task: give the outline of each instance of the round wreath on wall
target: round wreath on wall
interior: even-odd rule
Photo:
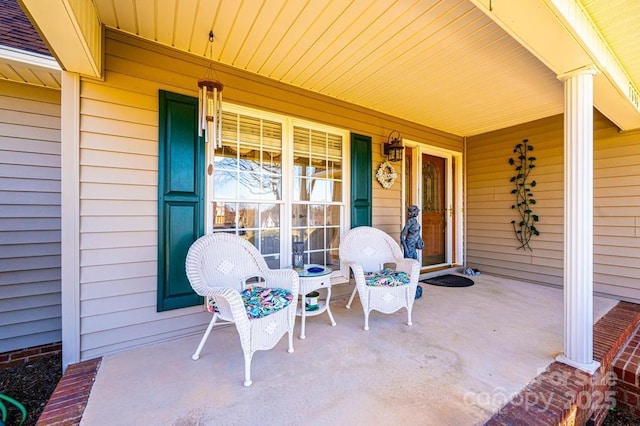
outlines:
[[[389,162],[385,161],[385,162],[381,163],[378,169],[376,174],[376,178],[383,188],[388,189],[392,186],[398,176],[394,168]]]

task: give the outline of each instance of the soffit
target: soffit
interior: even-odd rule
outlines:
[[[563,112],[563,85],[548,67],[469,0],[397,0],[393,1],[365,0],[344,1],[284,0],[213,1],[204,0],[94,0],[101,22],[110,27],[197,55],[209,57],[207,33],[212,28],[216,36],[212,52],[213,60],[276,80],[461,136],[469,136],[545,117]],[[591,8],[604,9],[605,0],[595,1]]]
[[[61,89],[61,70],[57,63],[52,57],[3,46],[0,46],[0,80],[8,81],[55,89]]]
[[[512,27],[508,14],[500,18],[490,11],[494,4],[502,11],[512,5],[491,0],[354,0],[349,3],[339,0],[320,2],[312,0],[249,0],[242,2],[214,0],[96,0],[81,0],[96,7],[98,19],[107,26],[200,56],[209,57],[207,34],[212,28],[217,36],[210,57],[221,63],[454,134],[468,136],[561,113],[563,109],[563,89],[556,76],[563,63],[582,62],[586,51],[583,43],[562,19],[550,19],[541,2],[527,1],[535,14]],[[598,30],[596,36],[607,41],[632,85],[638,82],[638,54],[634,34],[639,32],[632,23],[640,14],[635,0],[546,0],[556,7],[583,7]],[[632,97],[606,73],[594,81],[595,102],[615,123],[617,115],[624,128],[640,127],[640,115],[628,100]],[[537,29],[523,38],[518,30]],[[549,34],[557,34],[557,44]]]
[[[640,0],[582,0],[583,6],[616,57],[621,60],[620,64],[627,73],[636,86],[640,86],[640,32],[637,21],[640,17]]]

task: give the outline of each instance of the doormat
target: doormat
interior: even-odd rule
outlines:
[[[456,275],[450,274],[444,274],[446,275],[437,276],[422,280],[420,282],[433,285],[447,287],[466,287],[474,285],[474,281],[468,278]]]

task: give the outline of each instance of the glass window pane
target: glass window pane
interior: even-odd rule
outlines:
[[[283,124],[266,120],[263,120],[263,126],[262,135],[263,145],[271,147],[280,147],[282,144],[282,125]]]
[[[237,198],[237,171],[227,171],[215,169],[213,180],[213,196],[216,198]]]
[[[260,149],[253,147],[249,147],[241,145],[239,154],[239,166],[240,170],[245,171],[258,171],[261,169],[260,158]]]
[[[340,231],[338,227],[327,227],[326,230],[326,249],[338,249],[340,242]]]
[[[309,152],[309,136],[310,132],[308,129],[304,129],[296,126],[294,129],[294,151],[298,152],[305,153],[305,154]]]
[[[293,172],[294,176],[307,176],[310,172],[310,160],[308,156],[300,155],[294,155],[294,163]]]
[[[225,229],[235,229],[236,217],[236,203],[216,202],[212,203],[213,211],[213,218],[214,222],[213,227],[214,230]]]
[[[261,188],[262,192],[260,198],[264,200],[276,201],[282,199],[281,188],[281,176],[277,176],[263,175]]]
[[[339,160],[328,159],[328,172],[327,174],[329,178],[336,179],[341,179],[342,175],[341,166],[342,168],[342,162]]]
[[[310,179],[296,177],[293,180],[293,195],[294,201],[308,201],[310,197],[310,190],[309,186],[310,184]]]
[[[250,117],[242,115],[239,121],[239,129],[240,141],[247,143],[260,144],[261,126],[261,122],[260,118]]]
[[[223,112],[222,115],[222,133],[221,131],[223,141],[238,141],[238,132],[237,125],[238,115],[233,113]]]
[[[279,269],[280,267],[280,257],[278,256],[267,256],[269,257],[265,257],[265,260],[270,269]]]
[[[329,205],[326,209],[326,224],[329,225],[340,225],[340,212],[341,206]]]
[[[262,254],[275,254],[280,252],[280,234],[278,229],[273,229],[269,230],[265,230],[261,231],[261,245],[260,249]]]
[[[248,241],[257,248],[257,243],[256,239],[257,235],[255,230],[250,230],[238,229],[238,235],[242,237]]]
[[[320,154],[323,156],[326,156],[327,134],[324,132],[312,130],[311,133],[311,152],[315,154]]]
[[[327,177],[326,159],[322,158],[320,159],[316,158],[312,158],[311,165],[308,175],[318,178],[323,178]]]
[[[304,242],[304,250],[306,251],[308,250],[307,241],[306,237],[307,233],[306,229],[293,229],[292,232],[292,240],[293,242],[300,241]]]
[[[281,175],[282,173],[282,155],[280,150],[271,149],[263,151],[263,157],[262,168],[265,173]]]
[[[309,206],[310,210],[310,218],[309,222],[310,226],[323,226],[325,222],[324,213],[324,205],[319,205],[315,204]]]
[[[280,228],[280,204],[260,204],[260,222],[259,226],[263,229],[270,228]]]
[[[292,226],[297,227],[306,227],[308,223],[307,205],[299,204],[292,204]]]
[[[237,148],[235,143],[230,144],[225,142],[222,147],[215,150],[214,163],[215,168],[218,169],[235,170],[237,167]]]
[[[339,253],[338,250],[331,250],[326,252],[327,266],[331,268],[333,270],[338,270],[340,267]]]
[[[239,190],[238,199],[256,199],[260,197],[262,190],[262,186],[261,177],[259,173],[247,173],[239,172]]]
[[[309,231],[308,242],[309,250],[320,250],[325,248],[325,244],[324,229],[322,228],[311,228]]]
[[[309,263],[314,264],[325,265],[324,254],[324,252],[314,252],[310,253],[310,259]]]
[[[328,134],[327,144],[328,146],[328,156],[340,158],[342,157],[342,136],[338,135]]]
[[[259,225],[258,204],[248,203],[239,203],[239,215],[238,226],[240,229],[245,228],[258,228]]]
[[[330,185],[328,189],[330,196],[331,201],[339,202],[342,201],[342,182],[340,181],[331,181]]]
[[[328,201],[327,193],[328,187],[328,181],[323,179],[311,179],[310,182],[311,183],[310,188],[309,200],[315,202]]]

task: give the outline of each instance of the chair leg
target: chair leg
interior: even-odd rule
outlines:
[[[411,326],[412,324],[412,308],[407,308],[408,314],[408,318],[407,325]]]
[[[200,353],[209,336],[210,333],[217,319],[217,314],[214,313],[212,318],[199,344],[195,352],[192,356],[193,361],[194,360],[198,360],[200,356]]]
[[[252,354],[245,352],[244,356],[245,362],[245,376],[244,387],[248,387],[252,385],[252,381],[250,376],[250,372],[251,362],[253,354]]]
[[[369,312],[367,311],[364,312],[365,320],[364,330],[368,331],[369,329]]]
[[[293,329],[292,329],[288,331],[288,345],[289,345],[288,349],[288,353],[292,353],[294,352],[293,343]]]
[[[346,306],[347,309],[350,309],[351,305],[353,301],[357,291],[357,287],[356,286],[353,290],[353,291]]]

